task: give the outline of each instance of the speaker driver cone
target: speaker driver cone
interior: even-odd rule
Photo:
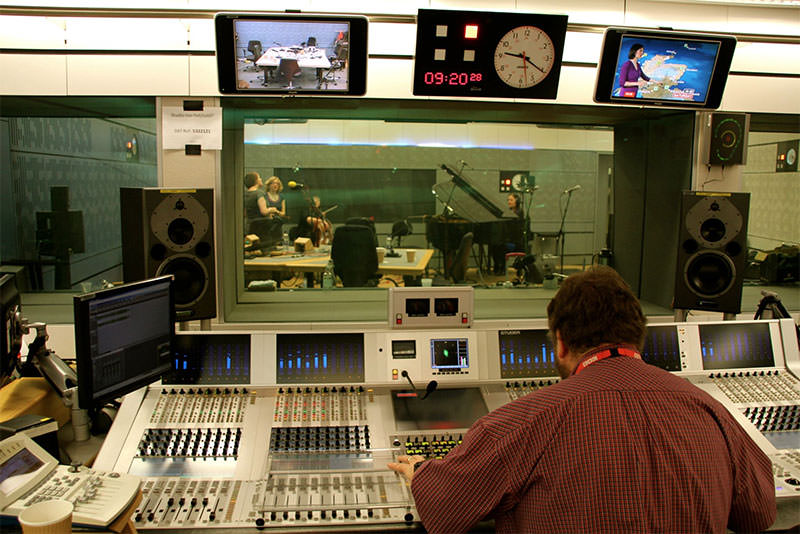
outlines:
[[[710,298],[717,297],[725,293],[732,287],[735,280],[735,266],[727,256],[717,251],[709,250],[696,253],[686,264],[685,275],[685,281],[690,290],[701,297]]]
[[[173,275],[174,279],[175,301],[176,306],[189,307],[196,303],[205,293],[208,287],[208,275],[205,266],[194,257],[190,255],[177,255],[171,257],[158,268],[157,275]]]

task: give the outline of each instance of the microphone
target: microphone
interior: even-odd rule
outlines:
[[[428,384],[426,388],[426,392],[424,395],[421,400],[425,400],[429,395],[431,393],[436,390],[438,386],[438,382],[435,380],[431,380]]]
[[[407,371],[403,370],[401,373],[401,377],[402,376],[407,379],[407,380],[411,386],[413,391],[416,391],[416,388],[409,375]],[[413,395],[416,396],[416,393]]]
[[[293,181],[289,181],[287,185],[289,186],[289,188],[297,190],[298,189],[304,189],[305,185],[292,180]]]
[[[459,162],[458,163],[464,167],[470,167],[471,169],[471,165],[469,165],[465,160],[461,159],[457,161]]]
[[[575,185],[563,191],[563,194],[568,194],[578,190],[582,189],[582,186],[580,185]]]

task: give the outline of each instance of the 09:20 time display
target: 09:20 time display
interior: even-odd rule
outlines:
[[[423,80],[426,85],[449,85],[454,86],[458,85],[462,86],[470,83],[482,81],[482,73],[451,72],[435,72],[429,71],[424,73]]]

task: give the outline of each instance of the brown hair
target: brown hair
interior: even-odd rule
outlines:
[[[614,269],[600,265],[570,276],[563,281],[560,288],[547,307],[549,330],[554,337],[557,330],[568,350],[579,353],[606,343],[634,345],[640,349],[643,345],[646,328],[646,320],[639,302],[628,285]]]
[[[283,191],[283,186],[282,182],[279,177],[275,176],[271,176],[266,182],[265,184],[265,188],[268,192],[270,187],[271,183],[276,182],[279,184],[278,191],[279,192]]]
[[[253,187],[257,182],[260,176],[258,172],[250,172],[245,175],[244,179],[244,183],[247,188]]]

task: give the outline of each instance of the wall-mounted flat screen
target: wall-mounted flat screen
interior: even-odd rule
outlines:
[[[699,325],[699,337],[704,370],[729,369],[769,367],[774,366],[774,357],[770,332],[769,323],[763,322],[750,323],[710,324]]]
[[[216,48],[219,89],[222,94],[295,94],[363,95],[366,91],[367,37],[367,18],[360,16],[313,15],[290,14],[220,13],[215,16]]]
[[[552,377],[559,376],[556,360],[555,349],[545,329],[538,330],[500,330],[498,336],[501,376],[503,378]]]
[[[734,36],[618,28],[608,28],[605,33],[597,75],[594,98],[595,102],[608,103],[713,109],[719,107],[736,43]]]

